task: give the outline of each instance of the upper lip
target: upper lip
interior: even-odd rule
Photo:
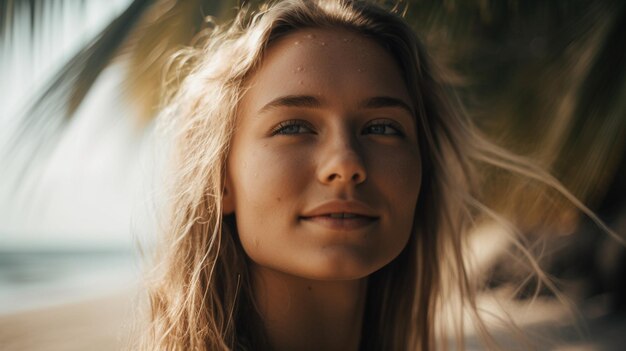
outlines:
[[[322,204],[304,212],[301,217],[307,218],[308,217],[322,216],[327,215],[341,213],[347,213],[375,218],[378,217],[375,211],[365,204],[357,201],[336,200],[334,201],[326,202]]]

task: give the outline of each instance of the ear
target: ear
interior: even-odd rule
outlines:
[[[226,180],[222,194],[222,203],[223,215],[229,215],[234,213],[235,207],[234,195],[232,189],[231,183],[227,175]]]

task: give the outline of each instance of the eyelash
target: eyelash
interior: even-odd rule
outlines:
[[[391,133],[387,133],[375,134],[378,135],[394,135],[402,137],[404,137],[403,129],[401,125],[394,121],[386,119],[378,119],[370,122],[366,125],[364,129],[370,128],[374,126],[380,126],[393,128],[395,130]]]
[[[311,133],[313,128],[310,124],[305,121],[301,120],[290,120],[279,123],[277,126],[271,130],[270,134],[271,136],[278,135],[286,135],[303,134],[301,133],[287,133],[283,132],[288,128],[293,127],[302,127],[307,128]]]
[[[313,133],[313,128],[308,122],[301,120],[289,120],[280,123],[274,128],[271,130],[270,134],[271,136],[278,135],[288,135],[303,134],[305,133],[293,132],[285,132],[288,128],[295,127],[304,128],[308,129],[307,133],[309,132]],[[367,122],[369,123],[363,129],[366,130],[371,127],[380,126],[387,128],[393,128],[392,133],[377,133],[374,135],[394,135],[403,137],[405,135],[402,130],[402,127],[397,123],[393,121],[385,119],[380,119]]]

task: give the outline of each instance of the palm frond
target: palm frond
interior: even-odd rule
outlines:
[[[45,161],[59,139],[68,120],[74,113],[99,75],[110,62],[119,48],[128,38],[129,34],[150,4],[151,0],[134,0],[132,4],[96,37],[68,62],[62,68],[33,100],[33,102],[19,118],[18,128],[12,136],[0,157],[12,172],[17,183],[15,189],[18,189],[20,180],[25,179],[29,171],[41,161]],[[36,23],[40,15],[42,2],[34,1],[29,4],[31,10],[31,23]]]

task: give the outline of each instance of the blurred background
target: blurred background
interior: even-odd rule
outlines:
[[[219,24],[234,16],[238,0],[215,0],[1,0],[0,5],[0,350],[119,350],[127,341],[134,316],[133,302],[141,276],[137,248],[141,240],[151,241],[150,197],[156,176],[153,120],[158,110],[164,64],[172,53],[190,43],[196,34],[207,27],[205,16],[213,16]],[[490,187],[481,200],[502,213],[522,230],[524,242],[569,301],[575,305],[585,326],[578,328],[547,287],[538,286],[527,263],[508,254],[515,250],[504,227],[488,221],[476,230],[473,243],[479,259],[480,277],[488,282],[483,301],[489,307],[489,296],[505,297],[514,318],[530,332],[549,329],[554,337],[545,350],[619,350],[626,341],[626,249],[622,244],[626,238],[626,52],[626,3],[620,0],[583,1],[415,0],[400,4],[441,70],[447,85],[458,94],[477,126],[496,143],[532,159],[549,171],[611,227],[615,237],[604,231],[561,196],[541,184],[485,167],[484,175]],[[534,309],[524,303],[534,297]]]

